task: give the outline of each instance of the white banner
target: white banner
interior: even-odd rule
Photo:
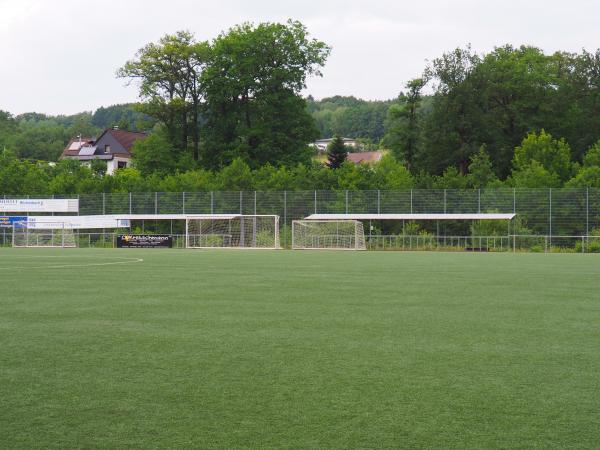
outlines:
[[[68,212],[75,213],[79,211],[79,199],[0,199],[0,212]]]
[[[124,228],[130,227],[130,221],[126,220],[102,216],[29,216],[27,222],[27,227],[33,229],[60,229],[64,228],[77,229],[101,229]]]

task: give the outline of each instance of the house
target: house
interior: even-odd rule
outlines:
[[[316,141],[311,145],[316,148],[318,153],[325,153],[329,144],[333,141],[333,138],[328,138],[322,139]],[[348,138],[342,138],[344,145],[349,147],[356,148],[360,148],[361,144],[357,140]]]
[[[131,166],[132,157],[131,150],[134,143],[139,139],[144,139],[147,134],[139,132],[134,132],[113,128],[105,130],[97,139],[79,137],[71,139],[63,151],[60,159],[76,159],[86,164],[90,164],[91,161],[95,159],[106,161],[107,169],[106,173],[110,175],[114,173],[117,169],[125,168]]]
[[[347,160],[356,164],[373,164],[379,162],[382,158],[384,153],[381,151],[372,151],[368,152],[347,153]]]

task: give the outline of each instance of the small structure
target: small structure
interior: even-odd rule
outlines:
[[[372,151],[368,152],[347,153],[347,160],[356,164],[374,164],[378,162],[382,159],[384,153],[381,151]]]
[[[320,139],[314,142],[312,145],[316,149],[318,153],[326,153],[329,145],[333,140],[333,138],[328,138],[324,139]],[[345,146],[352,147],[353,149],[357,149],[361,148],[361,144],[357,140],[348,138],[342,138]]]
[[[106,161],[107,167],[106,174],[111,175],[118,169],[130,167],[132,158],[131,149],[134,143],[139,139],[144,139],[147,134],[139,132],[133,132],[114,128],[105,130],[97,139],[79,137],[71,139],[63,151],[60,159],[76,159],[86,164],[90,164],[92,160],[97,159]]]

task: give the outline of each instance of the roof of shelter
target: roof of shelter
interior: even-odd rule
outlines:
[[[433,213],[431,214],[313,214],[305,218],[305,220],[511,220],[517,215],[512,213],[508,214],[496,213],[481,213],[453,214]]]

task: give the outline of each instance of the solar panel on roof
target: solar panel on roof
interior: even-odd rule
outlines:
[[[82,147],[79,151],[79,155],[82,156],[89,156],[94,155],[95,151],[96,151],[96,147],[90,146],[88,147]]]
[[[81,144],[77,141],[74,142],[70,144],[72,145],[69,146],[69,150],[73,151],[78,150],[79,150]]]

